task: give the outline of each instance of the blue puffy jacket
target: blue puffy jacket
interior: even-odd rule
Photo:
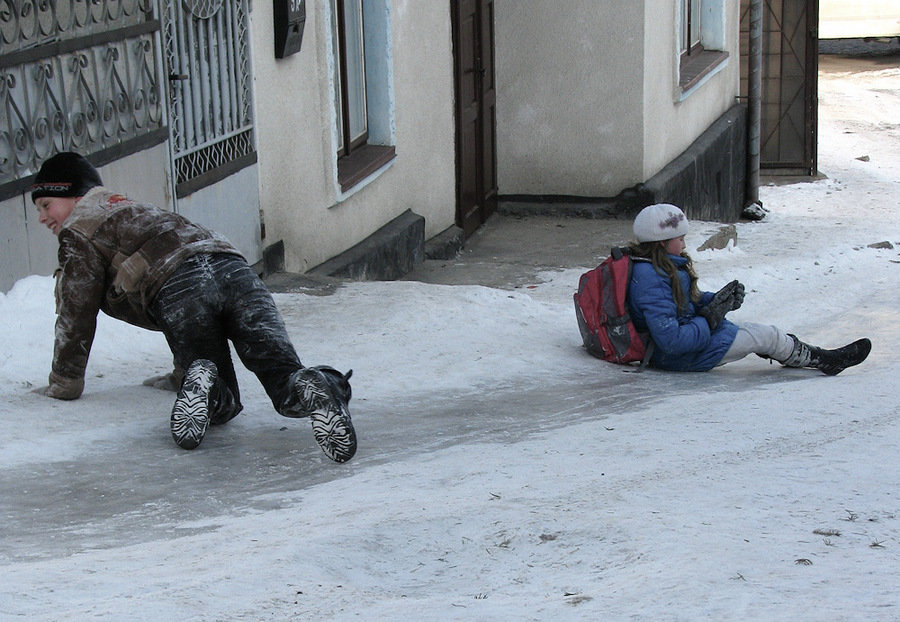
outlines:
[[[690,302],[688,311],[679,315],[674,299],[669,276],[656,271],[650,261],[633,261],[633,271],[628,293],[628,307],[635,327],[640,331],[649,332],[656,346],[650,362],[653,367],[676,371],[706,371],[716,366],[721,360],[734,341],[738,326],[724,319],[712,333],[705,318],[697,315],[697,311],[708,303],[714,294],[710,292],[704,292],[699,303]],[[685,296],[689,293],[690,277],[683,268],[687,261],[684,257],[669,255],[678,270],[678,274]]]

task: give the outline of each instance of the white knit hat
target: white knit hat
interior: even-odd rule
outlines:
[[[680,208],[671,204],[661,203],[644,207],[634,220],[633,231],[638,243],[656,241],[661,241],[679,237],[686,234],[689,228],[688,219]]]

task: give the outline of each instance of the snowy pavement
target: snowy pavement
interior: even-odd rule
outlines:
[[[346,284],[328,296],[276,295],[303,362],[354,369],[351,409],[360,439],[359,454],[345,466],[331,463],[315,445],[307,421],[278,418],[256,380],[240,369],[245,413],[226,426],[212,429],[197,451],[179,451],[168,434],[172,395],[139,385],[143,378],[167,371],[170,359],[162,337],[101,317],[82,399],[63,403],[30,392],[45,383],[51,357],[54,314],[51,278],[29,276],[0,298],[0,322],[7,336],[0,345],[0,521],[0,619],[219,620],[597,620],[895,620],[900,618],[900,448],[898,378],[900,254],[900,72],[896,61],[825,59],[820,80],[819,168],[827,178],[808,183],[764,186],[760,195],[771,215],[762,223],[738,223],[738,246],[694,254],[703,288],[713,290],[735,277],[747,285],[746,304],[730,318],[772,322],[815,344],[832,347],[865,335],[873,339],[873,352],[864,364],[831,378],[809,370],[786,370],[753,357],[704,374],[632,373],[584,354],[570,301],[579,273],[592,265],[549,266],[529,285],[509,288],[402,281]],[[687,246],[696,248],[716,225],[696,222]]]

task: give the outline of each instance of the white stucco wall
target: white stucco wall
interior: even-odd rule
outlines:
[[[716,5],[718,9],[714,43],[717,50],[723,48],[729,53],[729,58],[713,74],[687,93],[682,93],[679,87],[679,65],[676,34],[678,26],[677,10],[672,0],[646,0],[645,27],[644,31],[646,52],[643,79],[645,84],[643,105],[644,127],[643,141],[644,147],[643,178],[648,179],[681,153],[717,119],[734,104],[739,93],[740,68],[739,59],[739,3],[726,0],[705,0],[706,5]]]
[[[26,222],[26,215],[28,210],[34,208],[26,205],[26,199],[22,196],[0,201],[0,293],[4,293],[20,278],[33,272],[30,268],[28,255],[29,251],[29,236],[30,232]],[[47,237],[53,237],[48,233]]]
[[[526,3],[509,0],[496,0],[497,114],[499,184],[501,194],[554,194],[595,197],[612,196],[649,178],[676,157],[734,103],[739,87],[739,3],[726,0],[705,0],[704,9],[719,7],[722,20],[707,27],[706,38],[724,39],[730,58],[723,67],[684,97],[678,86],[679,71],[676,29],[676,3],[669,0],[530,0]]]
[[[641,181],[643,121],[638,103],[643,99],[642,61],[644,41],[644,25],[641,3],[629,0],[495,0],[498,177],[500,194],[556,194],[582,196],[604,196],[618,193],[624,187]]]
[[[262,259],[262,251],[260,243],[260,223],[258,201],[258,166],[247,166],[236,172],[219,182],[200,189],[185,197],[179,198],[177,202],[177,211],[191,221],[205,226],[225,236],[242,254],[250,264],[254,264]]]
[[[434,235],[453,224],[455,215],[455,189],[452,60],[449,8],[443,3],[396,0],[366,0],[385,4],[390,21],[393,115],[393,132],[397,155],[392,164],[368,181],[343,196],[337,184],[335,128],[329,10],[325,2],[306,2],[306,21],[301,52],[284,59],[274,59],[272,3],[255,2],[251,16],[260,198],[266,229],[264,247],[283,239],[287,270],[303,272],[355,245],[408,208],[426,218],[426,236]]]

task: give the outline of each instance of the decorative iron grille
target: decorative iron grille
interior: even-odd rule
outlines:
[[[228,2],[212,0],[184,0],[166,3],[163,32],[170,84],[170,126],[177,194],[181,196],[216,179],[246,163],[255,160],[251,95],[247,0]]]
[[[154,37],[160,23],[154,17],[152,0],[0,0],[0,169],[0,188],[11,189],[35,172],[43,160],[58,151],[75,150],[86,155],[108,150],[129,151],[128,145],[164,128]]]

